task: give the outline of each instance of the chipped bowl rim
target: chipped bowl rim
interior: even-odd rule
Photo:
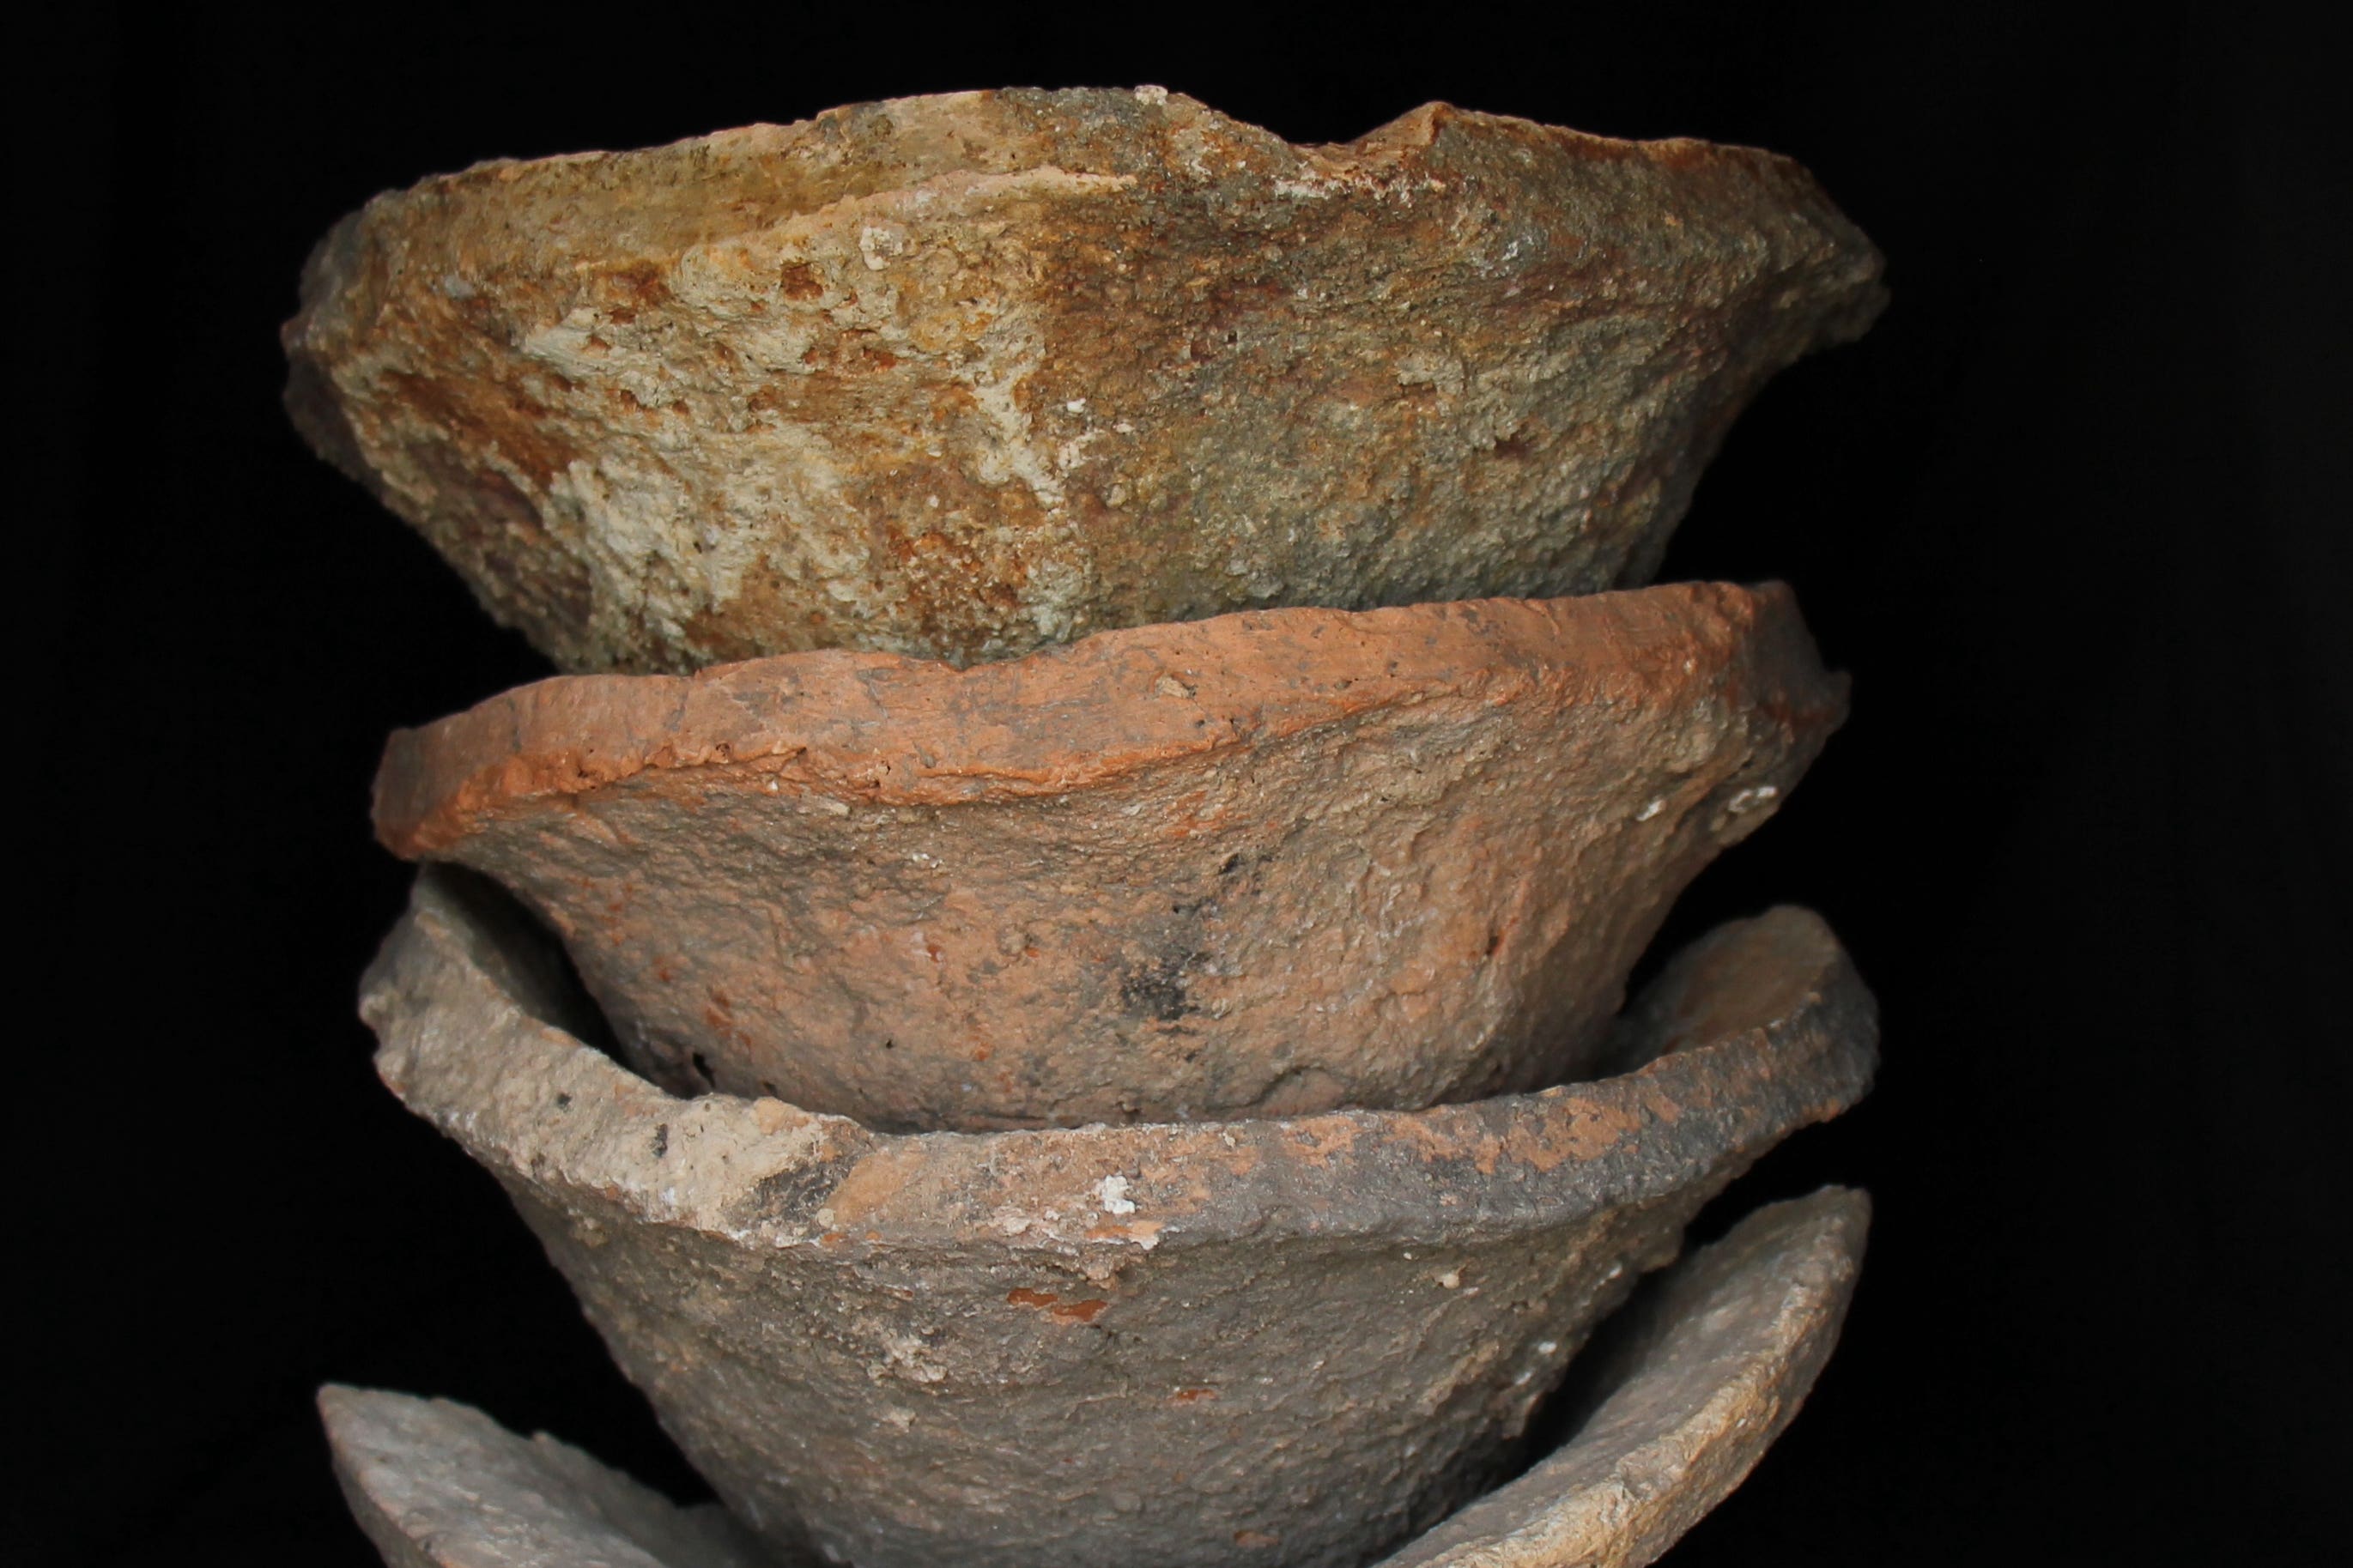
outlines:
[[[646,1224],[721,1234],[744,1245],[862,1256],[877,1249],[1143,1247],[1280,1237],[1449,1239],[1507,1235],[1660,1199],[1745,1165],[1797,1129],[1837,1116],[1867,1092],[1876,1063],[1876,1005],[1820,917],[1789,905],[1720,927],[1681,952],[1624,1016],[1618,1073],[1575,1084],[1413,1111],[1344,1110],[1301,1117],[967,1131],[877,1132],[849,1118],[714,1091],[683,1100],[565,1028],[554,985],[532,974],[538,936],[480,879],[428,867],[363,984],[361,1013],[378,1035],[377,1072],[405,1103],[500,1174],[603,1197]]]

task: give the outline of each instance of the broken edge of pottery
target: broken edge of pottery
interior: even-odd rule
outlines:
[[[1829,1186],[1809,1196],[1758,1208],[1719,1241],[1699,1249],[1650,1283],[1626,1310],[1625,1334],[1601,1377],[1589,1413],[1568,1439],[1520,1477],[1481,1497],[1377,1566],[1386,1568],[1636,1568],[1654,1561],[1741,1483],[1792,1420],[1836,1346],[1862,1260],[1871,1205],[1861,1191]]]
[[[1846,679],[1827,671],[1787,586],[1679,584],[1567,599],[1453,602],[1356,612],[1297,607],[1118,631],[971,670],[889,655],[820,650],[673,677],[579,676],[534,682],[389,742],[376,787],[380,837],[403,857],[459,861],[504,884],[560,934],[632,1066],[677,1093],[765,1094],[890,1131],[1221,1120],[1468,1101],[1589,1076],[1635,963],[1690,879],[1775,814],[1845,714]]]
[[[1494,1481],[1539,1404],[1597,1322],[1679,1248],[1682,1226],[1752,1161],[1794,1130],[1835,1116],[1866,1090],[1877,1056],[1874,1005],[1819,918],[1789,909],[1725,927],[1679,955],[1629,1013],[1615,1078],[1418,1112],[1343,1111],[1294,1120],[891,1136],[770,1100],[672,1097],[567,1032],[558,955],[487,883],[430,868],[364,985],[386,1084],[501,1180],[631,1380],[735,1515],[781,1551],[809,1547],[865,1568],[1025,1568],[1148,1560],[1173,1568],[1251,1563],[1345,1568],[1420,1533]]]
[[[1630,1331],[1588,1399],[1589,1412],[1558,1448],[1376,1565],[1379,1568],[1639,1568],[1653,1560],[1741,1482],[1796,1414],[1834,1347],[1862,1262],[1869,1207],[1863,1194],[1833,1188],[1762,1209],[1643,1287],[1610,1329]],[[354,1515],[390,1568],[574,1568],[591,1561],[615,1568],[818,1568],[814,1555],[775,1558],[713,1503],[682,1508],[545,1434],[523,1439],[465,1405],[331,1384],[318,1401],[337,1470]]]
[[[685,1507],[544,1433],[524,1439],[470,1405],[329,1384],[317,1395],[337,1479],[357,1524],[392,1568],[779,1568],[762,1545],[714,1503]]]

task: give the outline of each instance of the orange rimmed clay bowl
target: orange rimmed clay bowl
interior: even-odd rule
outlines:
[[[673,1090],[766,1095],[892,1131],[1294,1115],[1344,1106],[1409,1109],[1542,1087],[1589,1070],[1630,968],[1688,879],[1773,813],[1844,714],[1845,680],[1825,672],[1787,588],[1677,584],[1564,600],[1468,602],[1361,612],[1292,609],[1134,629],[970,670],[888,655],[817,651],[671,677],[559,677],[392,739],[376,785],[378,835],[403,857],[462,863],[506,885],[559,933],[633,1065]]]

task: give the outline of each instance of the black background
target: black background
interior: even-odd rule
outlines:
[[[1298,140],[1345,140],[1429,98],[1620,135],[1699,134],[1795,154],[1888,253],[1894,304],[1867,341],[1788,372],[1744,418],[1704,486],[1663,574],[1793,581],[1831,659],[1856,673],[1855,717],[1779,818],[1693,889],[1669,937],[1785,899],[1825,910],[1884,1000],[1885,1070],[1862,1110],[1774,1156],[1736,1203],[1843,1179],[1875,1193],[1877,1232],[1845,1343],[1804,1415],[1748,1484],[1680,1546],[1673,1563],[2323,1562],[2343,1548],[2349,1316],[2328,1268],[2348,1241],[2347,966],[2353,773],[2346,148],[2338,54],[2254,10],[1938,8],[1553,7],[1535,18],[1465,5],[1322,16],[1188,6],[516,9],[418,5],[282,16],[58,9],[11,51],[37,116],[14,150],[15,325],[34,328],[11,479],[33,715],[16,767],[37,777],[16,895],[38,929],[17,1047],[15,1296],[36,1318],[11,1333],[12,1423],[39,1455],[8,1487],[15,1562],[370,1563],[334,1493],[308,1398],[326,1378],[460,1397],[519,1429],[547,1428],[680,1494],[696,1488],[491,1182],[375,1084],[353,990],[406,879],[368,837],[365,793],[382,736],[545,671],[408,531],[301,447],[279,411],[276,335],[309,243],[370,193],[487,157],[639,144],[874,97],[989,85],[1165,84]]]

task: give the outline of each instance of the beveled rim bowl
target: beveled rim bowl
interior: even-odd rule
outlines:
[[[676,677],[568,677],[524,687],[390,742],[376,787],[378,835],[400,855],[463,863],[505,884],[560,933],[632,1064],[678,1093],[714,1087],[907,1131],[1299,1115],[1335,1108],[1409,1109],[1542,1087],[1589,1073],[1633,965],[1687,880],[1777,810],[1844,713],[1845,679],[1825,672],[1788,590],[1700,584],[1547,601],[1481,600],[1360,612],[1293,608],[1103,634],[1071,646],[970,670],[882,654],[802,653]]]
[[[1766,1148],[1862,1095],[1876,1058],[1871,998],[1817,917],[1788,909],[1725,928],[1677,958],[1626,1017],[1620,1072],[1599,1081],[1414,1112],[1342,1111],[1291,1120],[893,1136],[769,1100],[670,1096],[566,1030],[559,965],[482,902],[489,889],[428,872],[364,990],[385,1082],[504,1183],[623,1367],[735,1515],[786,1549],[814,1544],[868,1568],[910,1568],[949,1548],[975,1567],[1150,1559],[1174,1564],[1356,1563],[1426,1528],[1491,1482],[1526,1419],[1595,1323],[1676,1249],[1682,1224]],[[1331,1506],[1303,1521],[1293,1499],[1312,1493]],[[1150,1453],[1155,1486],[1136,1487],[1136,1454]]]

